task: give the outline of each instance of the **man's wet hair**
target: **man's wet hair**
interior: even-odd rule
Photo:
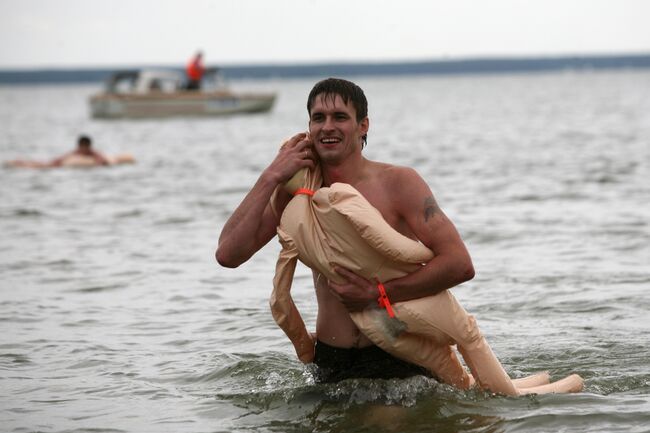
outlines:
[[[90,137],[85,135],[81,135],[78,139],[78,145],[89,146],[91,146],[92,142],[92,141]]]
[[[308,114],[311,115],[311,109],[317,96],[321,95],[325,99],[329,99],[333,102],[336,96],[339,95],[345,104],[351,102],[356,112],[356,120],[359,122],[368,116],[368,105],[366,97],[363,91],[359,86],[352,82],[344,79],[336,78],[327,78],[315,84],[308,97],[307,106]],[[362,147],[367,144],[367,133],[362,138],[363,140]]]

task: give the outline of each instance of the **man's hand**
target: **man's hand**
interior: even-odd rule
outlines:
[[[344,268],[336,267],[335,269],[336,273],[343,277],[346,281],[342,283],[329,282],[329,288],[334,295],[345,307],[350,312],[360,311],[372,306],[377,306],[378,293],[376,283],[370,281]]]
[[[312,148],[313,142],[307,133],[300,133],[295,135],[285,142],[280,148],[277,155],[265,172],[271,173],[278,183],[283,183],[290,179],[296,172],[305,167],[313,168],[315,165],[315,156]]]

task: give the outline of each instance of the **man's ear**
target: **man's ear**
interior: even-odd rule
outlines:
[[[360,126],[362,134],[360,135],[366,135],[369,129],[369,119],[370,118],[366,117],[360,122]]]

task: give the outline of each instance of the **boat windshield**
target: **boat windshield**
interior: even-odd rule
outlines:
[[[140,94],[157,93],[172,93],[185,90],[186,86],[186,79],[182,71],[170,70],[126,70],[116,72],[109,77],[106,84],[106,92],[113,94],[123,94],[136,93]],[[224,80],[218,72],[218,68],[208,68],[205,73],[201,87],[203,91],[212,91],[226,88]]]

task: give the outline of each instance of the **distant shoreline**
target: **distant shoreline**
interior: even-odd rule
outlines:
[[[275,79],[336,76],[341,77],[359,76],[422,75],[487,74],[512,73],[529,73],[564,70],[642,69],[650,68],[650,54],[619,55],[535,57],[522,58],[516,57],[486,58],[400,62],[373,62],[292,64],[226,65],[219,68],[225,78],[230,80],[247,79]],[[128,69],[165,69],[180,70],[179,66],[136,66],[107,68],[56,68],[8,69],[0,70],[0,84],[40,84],[91,83],[104,81],[113,71]]]

